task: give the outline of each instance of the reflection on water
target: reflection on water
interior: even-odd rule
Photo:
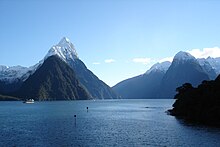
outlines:
[[[69,101],[47,102],[37,102],[31,106],[20,102],[0,102],[0,146],[220,146],[220,129],[189,124],[172,116],[167,115],[165,111],[171,107],[174,101],[174,100],[155,99],[155,100],[152,99],[148,100],[109,100],[87,101]]]

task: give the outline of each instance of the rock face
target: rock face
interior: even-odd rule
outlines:
[[[56,55],[54,55],[47,58],[39,69],[24,82],[21,87],[15,94],[17,96],[24,98],[24,99],[33,98],[36,100],[65,100],[86,99],[90,99],[91,95],[84,88],[80,83],[75,74],[72,68],[70,67]]]
[[[212,125],[220,126],[220,75],[213,81],[204,81],[196,88],[194,88],[191,84],[187,83],[177,88],[177,92],[178,92],[175,97],[176,101],[173,105],[173,109],[169,111],[171,115],[182,117],[187,120],[191,121],[205,124]]]

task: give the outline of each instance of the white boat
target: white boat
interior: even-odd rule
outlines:
[[[29,99],[23,102],[24,103],[30,104],[34,103],[34,99]]]

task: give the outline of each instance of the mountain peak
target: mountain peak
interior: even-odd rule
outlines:
[[[64,37],[63,37],[57,45],[55,45],[50,49],[45,57],[45,59],[46,59],[51,56],[56,55],[62,59],[63,61],[68,62],[66,61],[71,60],[78,59],[78,56],[74,46],[68,38]]]
[[[174,61],[180,61],[185,60],[183,61],[192,60],[196,60],[196,58],[189,53],[181,51],[177,53],[174,57]]]
[[[171,64],[172,63],[168,61],[164,61],[166,62],[157,63],[152,66],[146,73],[147,74],[153,71],[155,72],[156,71],[164,72],[165,73],[167,71]]]
[[[70,40],[66,37],[63,37],[58,44],[59,45],[72,44]]]

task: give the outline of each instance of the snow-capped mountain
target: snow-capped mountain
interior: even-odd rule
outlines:
[[[145,74],[125,80],[115,85],[113,88],[116,92],[122,96],[122,98],[173,98],[175,94],[175,89],[179,86],[180,86],[186,82],[190,82],[194,86],[196,86],[204,80],[208,80],[209,78],[205,71],[194,56],[186,52],[180,51],[175,55],[172,63],[168,62],[158,63],[152,66]]]
[[[45,60],[49,57],[55,55],[56,55],[61,59],[67,63],[74,71],[81,84],[83,85],[92,96],[94,98],[102,99],[107,98],[116,98],[117,96],[111,89],[111,88],[102,81],[88,69],[84,63],[79,59],[75,48],[74,47],[74,46],[68,38],[65,37],[61,39],[61,40],[58,44],[53,46],[48,52],[44,59]]]
[[[66,62],[69,60],[73,60],[77,58],[78,58],[76,51],[73,44],[72,44],[68,38],[64,37],[63,37],[59,43],[51,48],[43,60],[39,61],[39,63],[35,65],[30,67],[16,66],[9,67],[2,65],[0,65],[0,81],[11,83],[15,82],[19,80],[24,81],[32,74],[36,71],[36,69],[40,67],[48,57],[55,55],[58,55],[62,60]]]
[[[180,86],[185,83],[190,83],[194,86],[198,86],[203,80],[209,80],[209,77],[203,69],[195,57],[190,54],[186,52],[181,52],[183,51],[179,52],[174,56],[174,59],[171,65],[164,76],[161,82],[160,91],[159,97],[162,98],[162,97],[167,98],[173,98],[176,92],[176,88]]]
[[[40,62],[36,64],[33,66],[28,67],[24,67],[19,65],[18,66],[14,66],[8,67],[9,66],[0,65],[0,81],[7,82],[7,83],[11,83],[19,81],[25,81],[30,75],[34,73],[39,66],[43,63],[41,60]]]
[[[174,63],[179,62],[193,61],[196,62],[196,58],[189,53],[181,51],[177,53],[174,57],[173,61]]]
[[[48,52],[44,59],[44,60],[51,56],[56,55],[58,55],[63,61],[68,62],[68,61],[78,59],[78,56],[73,44],[72,44],[68,38],[64,37],[63,37],[60,42],[56,45],[53,46]]]
[[[8,81],[10,83],[18,79],[20,79],[27,73],[31,70],[30,68],[19,66],[14,66],[10,67],[4,66],[0,66],[0,80],[3,81]],[[25,78],[24,79],[25,81]]]
[[[220,73],[220,57],[215,58],[209,57],[206,59],[215,71],[218,76]]]
[[[166,73],[165,72],[167,71],[171,64],[172,63],[168,61],[164,61],[166,62],[158,63],[154,64],[145,74],[149,74],[149,73],[158,71]]]
[[[212,67],[207,59],[203,58],[201,58],[197,59],[197,60],[203,69],[206,73],[206,74],[210,76],[208,77],[212,80],[214,80],[217,76],[217,74],[213,67]]]
[[[43,100],[68,100],[85,99],[89,99],[92,97],[79,81],[79,79],[77,78],[75,73],[69,65],[58,57],[59,56],[49,56],[44,62],[27,80],[23,82],[21,86],[18,90],[14,92],[14,95],[23,99],[33,98],[40,101]]]
[[[160,83],[164,75],[170,66],[172,64],[168,61],[164,61],[166,62],[158,63],[154,64],[147,72],[141,75],[125,80],[115,85],[113,88],[122,98],[154,98],[156,97],[158,92],[157,92],[160,85]]]
[[[4,93],[8,94],[13,93],[17,96],[21,96],[23,97],[28,93],[32,93],[33,87],[37,85],[41,88],[39,91],[42,97],[47,98],[51,96],[55,98],[59,95],[52,95],[48,94],[48,92],[52,93],[56,93],[56,91],[61,92],[70,89],[67,91],[71,92],[70,88],[73,83],[76,82],[75,85],[81,85],[81,91],[84,91],[89,94],[87,96],[90,98],[98,99],[111,98],[117,98],[117,95],[113,92],[111,88],[102,81],[88,69],[84,63],[79,59],[73,44],[72,44],[68,38],[64,37],[57,45],[52,46],[44,58],[37,64],[28,68],[19,66],[18,67],[8,68],[4,66],[0,66],[0,77],[1,75],[0,84],[0,93]],[[54,74],[46,71],[42,71],[42,67],[49,58],[52,58],[56,61],[52,62],[55,64],[50,64],[50,71],[54,71],[62,69],[58,64],[63,64],[69,70],[62,71],[63,73],[59,76],[57,76],[62,72],[55,73]],[[47,85],[53,83],[61,83],[55,86],[53,85],[49,85],[56,89],[52,90],[46,86],[41,83],[47,83]],[[63,80],[68,79],[74,73],[75,77],[72,82],[71,80],[69,84]],[[47,74],[47,78],[50,77],[48,80],[52,80],[48,83],[47,79],[42,76]],[[65,95],[65,97],[72,96],[74,95],[66,95],[68,92]],[[62,62],[57,61],[61,59]],[[32,82],[26,82],[28,81],[34,81]],[[24,88],[25,86],[30,88]],[[25,90],[27,92],[21,92]],[[67,75],[71,72],[72,74]],[[60,89],[64,88],[64,90]],[[63,85],[60,87],[58,86]]]

